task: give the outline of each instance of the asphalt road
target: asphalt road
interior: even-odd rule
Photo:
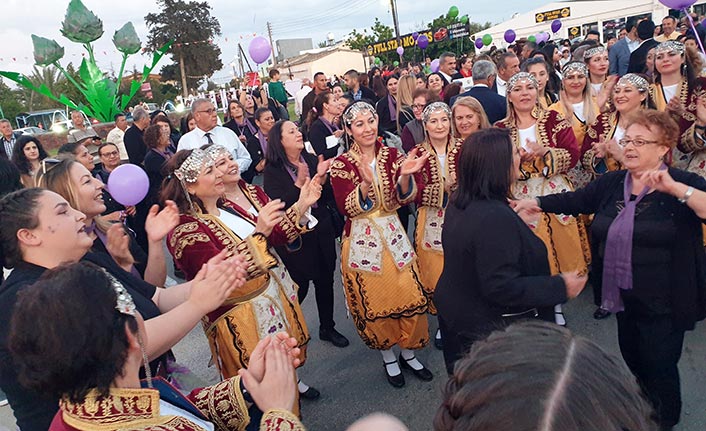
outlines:
[[[397,390],[387,383],[380,354],[367,348],[357,336],[351,320],[347,319],[340,277],[336,277],[336,328],[351,340],[350,346],[340,349],[318,339],[318,319],[313,292],[309,295],[303,305],[312,337],[308,350],[308,361],[299,373],[303,380],[321,391],[321,399],[314,401],[302,401],[303,422],[310,431],[330,431],[343,430],[359,417],[379,410],[398,416],[412,431],[431,430],[433,418],[441,398],[441,392],[446,380],[441,352],[430,346],[418,352],[417,356],[435,375],[433,382],[421,382],[406,372],[406,387]],[[706,336],[706,329],[702,322],[695,331],[688,332],[680,365],[684,405],[681,422],[675,429],[679,431],[706,431]],[[585,291],[582,295],[564,308],[570,329],[595,341],[609,351],[619,355],[614,317],[599,322],[591,318],[594,308],[591,302],[591,291]],[[217,378],[215,370],[207,367],[210,354],[202,329],[198,326],[173,349],[178,360],[207,382],[215,382]],[[0,407],[0,430],[15,430],[10,407]],[[436,331],[436,318],[430,317],[430,335]]]

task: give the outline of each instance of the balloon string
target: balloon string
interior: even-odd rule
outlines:
[[[706,50],[705,52],[704,47],[700,36],[696,29],[694,22],[691,16],[686,8],[682,9],[686,15],[687,16],[691,26],[692,30],[694,31],[695,37],[697,40],[702,53],[706,56]]]

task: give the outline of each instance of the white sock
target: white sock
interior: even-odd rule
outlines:
[[[309,389],[309,386],[303,382],[302,381],[301,379],[298,379],[297,383],[298,387],[299,394],[304,393]]]
[[[561,326],[566,326],[566,321],[564,317],[561,304],[557,304],[554,308],[555,316],[555,323]]]
[[[394,353],[391,349],[387,350],[382,350],[380,351],[382,355],[385,365],[387,373],[391,376],[396,376],[400,374],[401,370],[398,363]]]
[[[424,368],[424,366],[417,359],[414,353],[414,351],[406,349],[401,349],[401,355],[407,364],[411,366],[415,370],[420,370]]]
[[[435,336],[435,339],[440,340],[442,338],[440,329],[437,329]]]

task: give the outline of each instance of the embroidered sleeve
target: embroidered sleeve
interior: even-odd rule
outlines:
[[[303,233],[310,231],[307,223],[300,225],[301,216],[296,210],[294,204],[285,211],[285,214],[282,220],[273,230],[269,237],[269,240],[272,245],[285,245],[294,242]]]
[[[580,158],[581,150],[576,140],[576,137],[568,120],[561,119],[555,130],[555,144],[557,148],[565,150],[569,158],[568,163],[567,171],[578,163]],[[557,173],[566,172],[564,171],[557,171]]]
[[[191,221],[179,225],[168,235],[167,246],[170,253],[173,257],[177,266],[185,273],[187,280],[191,280],[201,268],[202,264],[212,257],[220,252],[220,248],[196,221]]]
[[[264,413],[261,421],[259,431],[305,431],[305,427],[303,425],[295,415],[289,411],[277,409],[271,409]]]
[[[250,422],[247,406],[240,390],[240,377],[236,376],[221,382],[215,385],[194,390],[187,396],[205,416],[215,425],[216,429],[231,431],[243,431]]]
[[[415,179],[413,175],[409,175],[409,189],[407,193],[403,195],[401,185],[398,183],[396,186],[399,201],[400,205],[405,205],[414,201],[417,194],[417,188]]]
[[[360,188],[360,178],[351,165],[347,164],[341,160],[337,159],[331,164],[330,179],[338,209],[344,215],[349,218],[354,218],[370,210],[374,205],[375,196],[372,188],[370,189],[367,199],[363,200]]]
[[[544,164],[544,168],[542,172],[543,175],[548,178],[558,174],[565,173],[570,169],[572,165],[571,161],[572,159],[569,151],[561,148],[549,148],[543,158]]]
[[[701,136],[697,136],[697,133],[695,127],[695,121],[680,135],[678,143],[678,147],[680,151],[687,154],[696,151],[700,150],[704,148],[704,140]]]
[[[254,278],[265,273],[271,268],[277,266],[277,260],[269,251],[267,238],[262,233],[255,233],[247,237],[236,246],[237,252],[245,257],[247,266],[248,278]]]

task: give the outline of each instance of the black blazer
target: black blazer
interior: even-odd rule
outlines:
[[[453,97],[450,101],[450,105],[453,106],[454,102],[460,97],[471,96],[478,100],[482,106],[486,114],[491,125],[506,117],[507,113],[507,105],[506,98],[498,94],[497,91],[484,86],[474,86],[468,91]]]
[[[6,140],[4,136],[0,135],[0,158],[8,159],[9,161],[12,157],[12,154],[6,154],[5,148],[5,144]],[[23,135],[21,133],[17,132],[13,132],[13,135],[16,141],[18,139]]]
[[[373,90],[367,87],[361,85],[359,88],[361,92],[361,100],[369,103],[373,106],[378,99],[378,98]],[[354,95],[351,90],[347,93],[350,94],[352,98]]]
[[[147,152],[147,148],[144,142],[143,137],[144,131],[140,129],[135,125],[133,125],[125,131],[123,140],[130,163],[141,167]]]
[[[253,180],[258,173],[256,169],[257,164],[265,157],[264,153],[257,135],[253,135],[247,140],[246,147],[252,160],[252,161],[247,171],[243,172],[241,175],[244,180],[249,183],[252,183]]]
[[[392,117],[390,112],[388,100],[388,96],[379,99],[375,106],[375,108],[379,118],[378,122],[379,132],[381,135],[384,131],[396,134],[398,134],[397,121],[397,117]],[[397,110],[397,105],[395,105],[395,106]]]
[[[534,307],[543,308],[544,314],[554,306],[567,300],[565,285],[561,276],[551,276],[545,245],[505,202],[494,200],[474,200],[463,210],[452,204],[448,205],[442,232],[442,243],[444,251],[444,267],[435,290],[434,301],[440,318],[451,332],[470,344],[503,324],[502,314],[523,312]]]
[[[332,134],[323,122],[319,119],[318,119],[312,123],[308,131],[308,139],[317,155],[323,155],[326,160],[337,156],[339,145],[327,150],[326,143],[326,138]]]
[[[312,231],[305,233],[301,236],[301,247],[297,249],[284,246],[276,248],[286,267],[295,279],[307,279],[312,280],[324,277],[330,277],[335,269],[336,257],[334,230],[330,213],[327,207],[327,202],[332,208],[336,208],[333,202],[333,193],[329,180],[323,186],[322,194],[315,208],[311,208],[312,215],[319,221]],[[264,171],[264,190],[271,199],[281,199],[285,204],[287,208],[294,204],[299,198],[300,189],[294,185],[294,181],[284,166],[275,166],[268,163]],[[316,173],[318,161],[317,157],[305,152],[301,152],[308,166],[311,179]]]
[[[158,203],[159,199],[159,193],[164,176],[162,170],[167,161],[163,156],[154,151],[149,150],[144,159],[144,168],[147,173],[149,180],[149,190],[146,199],[146,203],[150,206],[153,204]]]

